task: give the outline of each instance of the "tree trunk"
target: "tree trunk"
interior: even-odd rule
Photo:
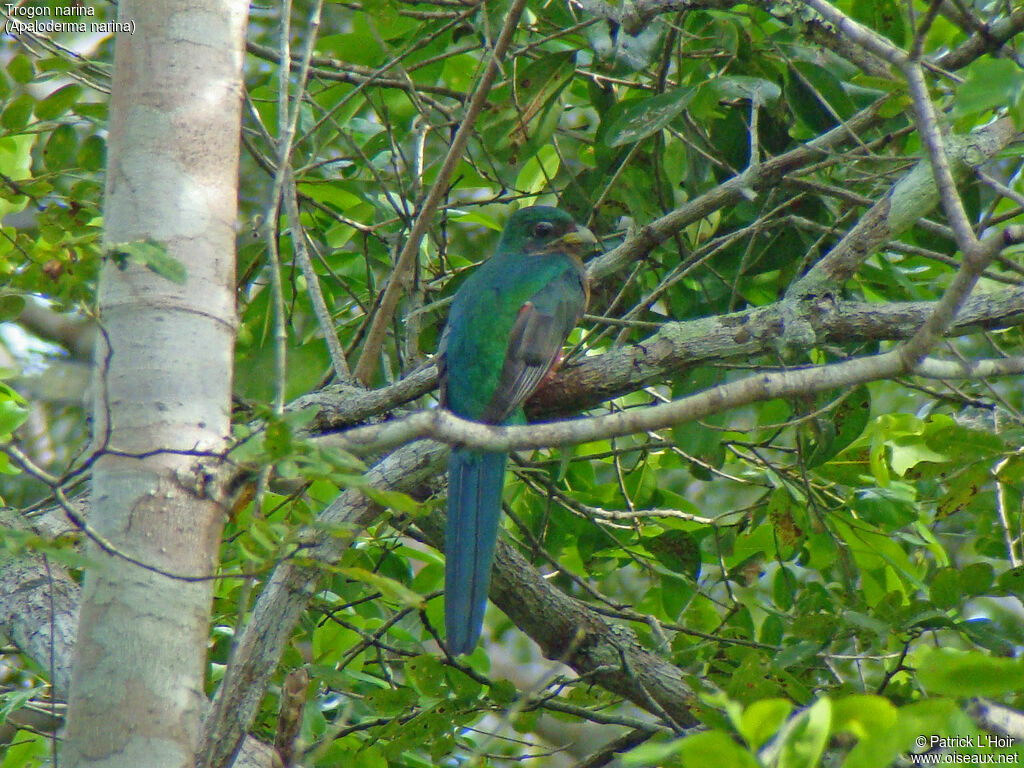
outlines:
[[[242,0],[207,0],[201,2],[121,0],[118,19],[132,30],[117,34],[105,206],[106,249],[148,240],[186,270],[184,285],[131,259],[108,258],[101,276],[99,305],[101,332],[95,356],[94,452],[89,555],[70,693],[66,764],[73,766],[193,766],[204,696],[209,613],[222,521],[217,489],[218,457],[229,437],[233,347],[235,334],[234,255],[242,58],[248,4]]]

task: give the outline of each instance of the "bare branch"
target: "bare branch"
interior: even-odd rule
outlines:
[[[815,10],[830,23],[834,25],[840,35],[848,39],[882,59],[896,66],[900,66],[906,59],[906,53],[879,34],[849,17],[824,0],[804,0],[805,4]]]
[[[774,187],[785,176],[825,157],[838,146],[872,123],[885,100],[882,99],[859,113],[843,124],[791,151],[750,168],[679,208],[629,234],[622,244],[588,264],[588,279],[597,281],[640,259],[658,245],[690,225],[716,211],[747,199],[752,192]]]
[[[885,197],[868,210],[833,249],[805,275],[787,290],[787,296],[794,297],[835,289],[852,276],[863,261],[893,238],[929,213],[940,200],[940,188],[932,171],[932,163],[926,157],[894,185]],[[997,154],[1018,135],[1011,118],[1003,118],[975,131],[966,138],[951,137],[942,153],[948,180],[955,174],[962,177]]]

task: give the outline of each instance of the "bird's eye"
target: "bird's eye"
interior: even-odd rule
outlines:
[[[549,222],[543,221],[536,224],[534,228],[533,234],[535,238],[545,238],[549,236],[553,233],[554,229],[553,225]]]

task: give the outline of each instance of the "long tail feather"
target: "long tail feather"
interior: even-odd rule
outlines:
[[[445,620],[448,648],[455,655],[471,652],[475,648],[481,631],[501,511],[501,502],[507,453],[483,453],[455,448],[451,453],[448,466],[449,486],[446,538]]]

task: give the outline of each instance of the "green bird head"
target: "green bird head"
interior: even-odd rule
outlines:
[[[508,220],[498,248],[498,253],[519,253],[527,255],[549,252],[566,252],[580,259],[598,248],[598,242],[590,230],[577,224],[568,213],[560,209],[548,206],[533,206],[516,211]]]

